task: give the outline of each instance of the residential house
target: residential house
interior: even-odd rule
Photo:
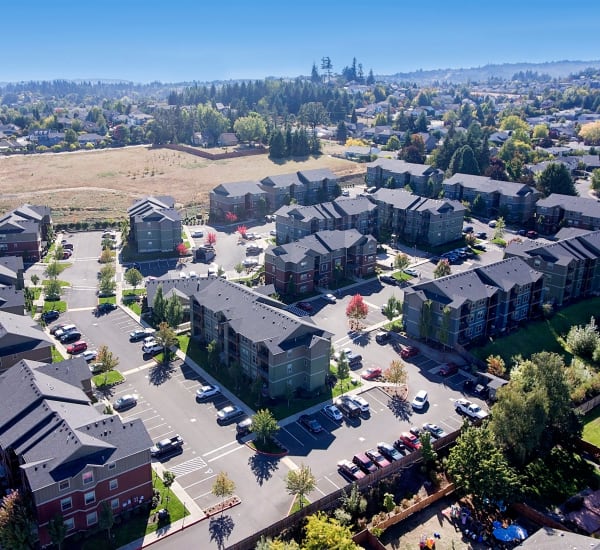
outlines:
[[[268,210],[267,194],[261,186],[260,182],[256,181],[241,181],[243,182],[224,183],[219,185],[212,190],[209,195],[210,207],[210,218],[217,220],[224,220],[226,213],[230,212],[236,214],[239,219],[251,218],[266,214]]]
[[[238,145],[239,141],[235,133],[226,132],[221,134],[218,139],[218,145],[222,147],[233,147]]]
[[[175,202],[173,198],[168,196],[153,197],[149,196],[137,201],[127,211],[130,221],[129,240],[133,245],[138,253],[168,252],[174,252],[178,244],[182,243],[182,228],[181,217],[178,211],[174,208]]]
[[[22,257],[14,256],[5,256],[0,258],[0,286],[11,286],[18,290],[22,290],[24,287],[24,266]]]
[[[55,344],[52,340],[31,317],[23,315],[23,309],[15,313],[7,311],[0,310],[0,373],[8,369],[23,359],[47,362],[52,362],[52,348]],[[11,301],[10,292],[3,294],[7,300]]]
[[[381,151],[377,148],[365,146],[350,146],[345,149],[344,153],[345,159],[360,162],[371,162],[371,155],[376,155]]]
[[[548,234],[554,233],[561,227],[572,227],[589,230],[596,230],[600,229],[600,203],[590,198],[557,194],[552,194],[545,198],[537,201],[536,208],[536,226],[541,233]]]
[[[281,397],[292,391],[316,392],[323,388],[329,371],[331,334],[315,325],[281,309],[282,303],[260,294],[244,286],[219,278],[195,279],[195,289],[190,296],[192,337],[205,344],[214,341],[226,366],[239,365],[248,383],[258,378],[262,379],[262,391],[265,396]]]
[[[373,274],[375,269],[377,241],[372,235],[362,235],[356,228],[344,231],[334,230],[326,230],[304,237],[297,241],[277,246],[270,246],[265,252],[265,283],[274,285],[277,292],[282,295],[299,295],[311,293],[318,287],[326,288],[337,279],[348,277],[363,277]]]
[[[86,133],[78,136],[78,141],[80,146],[84,146],[89,143],[96,146],[103,141],[104,137],[96,133]]]
[[[0,312],[6,312],[21,316],[25,315],[25,296],[23,290],[18,290],[11,286],[4,286],[0,285]]]
[[[281,207],[275,212],[277,243],[285,243],[296,240],[314,233],[325,230],[338,230],[357,229],[361,234],[373,233],[377,206],[366,197],[347,198],[339,197],[333,201],[309,206],[290,205]]]
[[[425,198],[400,189],[392,189],[382,188],[370,196],[377,206],[376,234],[381,235],[385,234],[394,235],[399,239],[407,243],[434,246],[461,239],[464,216],[466,209],[460,202],[449,200],[438,200]]]
[[[34,144],[34,146],[40,146],[51,147],[55,145],[59,144],[65,140],[65,133],[49,130],[37,130],[30,134],[29,137],[30,142]]]
[[[520,257],[534,269],[544,274],[544,301],[559,307],[579,299],[600,294],[600,230],[581,235],[577,235],[557,242],[547,244],[529,240],[521,242],[513,241],[505,248],[505,257]]]
[[[485,267],[470,270],[415,285],[407,289],[404,294],[403,315],[406,331],[409,336],[439,343],[452,348],[460,348],[516,328],[520,322],[539,315],[542,303],[543,275],[518,258],[512,258]]]
[[[49,207],[24,204],[0,217],[0,256],[20,256],[27,261],[39,261],[49,245],[48,241],[52,230],[51,212]]]
[[[503,216],[507,223],[524,224],[531,220],[535,211],[535,204],[541,194],[532,187],[521,183],[494,180],[489,177],[457,173],[442,183],[445,198],[460,201],[466,201],[470,203],[474,214],[489,217]]]
[[[150,453],[151,440],[141,420],[131,418],[124,423],[117,414],[103,414],[94,406],[86,392],[91,374],[84,359],[77,358],[58,363],[46,364],[23,360],[3,375],[0,385],[0,464],[6,474],[9,487],[17,489],[31,502],[38,529],[40,547],[50,546],[49,521],[62,514],[68,537],[78,532],[98,528],[102,506],[107,503],[115,516],[149,502],[152,497],[152,473]]]
[[[402,160],[398,160],[382,158],[379,158],[373,162],[367,164],[367,170],[366,181],[368,186],[382,187],[401,188],[409,186],[414,193],[424,196],[431,196],[431,186],[438,186],[442,183],[443,177],[443,172],[429,165],[409,163]]]

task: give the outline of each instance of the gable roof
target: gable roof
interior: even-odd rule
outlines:
[[[435,214],[441,214],[449,211],[462,212],[466,210],[460,201],[431,199],[410,193],[402,189],[395,189],[381,188],[370,196],[376,201],[391,205],[394,209],[405,210],[429,211]]]
[[[476,268],[476,272],[482,279],[496,286],[504,291],[509,291],[516,285],[523,286],[534,283],[544,276],[542,273],[533,269],[525,262],[521,258],[513,257],[482,267]]]
[[[536,192],[534,188],[523,183],[494,180],[488,177],[468,174],[456,173],[448,179],[444,180],[443,185],[461,185],[466,188],[472,189],[486,193],[499,193],[505,196],[525,196]]]
[[[559,207],[566,211],[582,213],[582,215],[600,219],[600,201],[594,200],[590,198],[557,194],[553,193],[547,197],[536,202],[536,207],[545,208],[550,208]]]
[[[399,174],[404,173],[409,173],[415,176],[426,176],[439,171],[431,166],[432,165],[409,163],[402,160],[379,158],[373,162],[367,164],[367,169],[379,167],[390,172]]]
[[[237,197],[241,197],[248,194],[264,195],[265,191],[261,187],[259,181],[241,181],[237,182],[223,183],[215,187],[212,191],[216,194],[224,196]]]

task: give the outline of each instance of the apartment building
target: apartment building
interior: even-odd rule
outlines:
[[[25,204],[0,217],[0,256],[20,256],[26,261],[39,261],[48,247],[52,231],[52,221],[50,207]]]
[[[168,196],[157,197],[149,196],[135,202],[127,211],[130,222],[129,242],[133,245],[138,253],[174,252],[176,248],[182,241],[182,227],[181,216],[175,208],[175,202],[173,198]]]
[[[433,196],[432,190],[439,189],[443,179],[443,172],[429,165],[409,163],[402,160],[379,158],[373,162],[367,164],[366,182],[368,186],[398,188],[402,189],[408,185],[415,194],[425,196]]]
[[[600,202],[591,198],[556,194],[552,194],[545,198],[538,200],[535,211],[536,221],[536,226],[541,234],[552,234],[558,231],[562,227],[570,227],[593,231],[600,229]]]

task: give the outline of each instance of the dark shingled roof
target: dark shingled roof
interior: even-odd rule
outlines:
[[[505,291],[509,291],[515,284],[522,286],[536,282],[543,277],[543,274],[533,269],[525,262],[519,258],[513,257],[489,265],[484,267],[477,268],[476,272],[486,278],[496,286]]]

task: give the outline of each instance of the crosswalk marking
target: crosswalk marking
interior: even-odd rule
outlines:
[[[170,471],[179,477],[193,472],[198,470],[207,466],[206,461],[200,457],[196,457],[170,468]]]

